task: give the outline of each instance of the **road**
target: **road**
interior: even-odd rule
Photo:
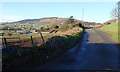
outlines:
[[[53,60],[54,61],[49,62],[42,66],[35,68],[35,70],[106,70],[117,69],[118,67],[118,47],[117,47],[115,42],[113,42],[110,36],[103,32],[96,29],[87,29],[84,34],[82,43],[80,43],[75,47],[73,48],[64,55]]]

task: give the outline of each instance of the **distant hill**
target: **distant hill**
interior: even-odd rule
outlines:
[[[113,19],[109,20],[103,23],[104,24],[110,24],[114,23],[118,21],[118,19]]]
[[[21,28],[23,30],[27,30],[36,29],[40,29],[42,27],[48,27],[49,26],[50,27],[56,25],[60,25],[64,24],[67,19],[68,21],[68,18],[64,18],[54,17],[44,17],[46,18],[34,19],[27,19],[14,22],[9,22],[3,23],[0,25],[1,29],[6,28],[11,28],[9,29],[14,28],[18,28],[16,29]],[[75,19],[76,22],[80,22],[80,20],[77,20]]]
[[[67,18],[53,17],[44,17],[46,18],[32,19],[27,19],[14,22],[10,22],[2,23],[0,26],[2,28],[6,27],[7,28],[13,28],[13,27],[18,29],[22,28],[22,30],[27,30],[36,29],[40,29],[42,27],[49,27],[47,26],[52,27],[56,25],[62,26],[61,25],[65,24],[65,22],[69,19]],[[78,23],[82,23],[86,26],[90,26],[91,24],[92,26],[98,23],[93,22],[86,22],[85,20],[84,24],[81,20],[74,19],[75,22]]]
[[[41,20],[39,19],[24,19],[26,20],[16,21],[22,23],[31,22],[31,23]],[[11,22],[14,23],[16,22]]]
[[[35,23],[33,24],[40,22],[44,23],[42,22],[47,23],[58,23],[62,22],[68,18],[64,18],[52,17],[45,17],[47,18],[34,19],[27,19],[14,22],[7,22],[2,24],[7,24],[8,23],[9,24],[20,23],[24,24],[22,23],[33,23],[31,24]]]
[[[34,19],[27,19],[14,22],[6,22],[1,24],[42,24],[44,23],[47,24],[45,23],[50,24],[62,24],[69,18],[65,18],[53,17],[44,17],[46,18]],[[81,22],[83,21],[79,20],[75,19],[76,22]],[[95,23],[93,22],[86,22],[89,23]],[[84,24],[86,24],[85,22]]]

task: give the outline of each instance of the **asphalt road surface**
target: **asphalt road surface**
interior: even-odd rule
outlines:
[[[75,47],[73,48],[68,52],[64,55],[55,59],[52,61],[47,63],[42,66],[36,68],[33,70],[109,70],[118,69],[118,46],[117,48],[116,43],[112,41],[111,37],[105,33],[96,29],[87,29],[84,34],[82,43],[80,43]]]

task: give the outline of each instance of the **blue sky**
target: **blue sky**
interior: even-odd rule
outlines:
[[[4,3],[0,4],[1,8],[1,12],[0,12],[2,16],[2,20],[0,20],[5,22],[7,21],[11,22],[12,21],[17,21],[25,19],[31,19],[47,17],[65,17],[65,18],[67,17],[74,16],[75,19],[81,20],[82,18],[82,11],[84,7],[84,17],[83,17],[85,21],[97,22],[101,22],[101,23],[106,21],[112,18],[110,16],[111,14],[110,13],[112,9],[116,6],[116,2],[2,2]]]

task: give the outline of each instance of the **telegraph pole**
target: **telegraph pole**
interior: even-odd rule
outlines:
[[[83,7],[82,14],[82,22],[84,19],[83,20],[84,15],[84,9]]]
[[[85,29],[84,22],[84,9],[83,7],[82,14],[82,19],[83,31],[83,33]]]

